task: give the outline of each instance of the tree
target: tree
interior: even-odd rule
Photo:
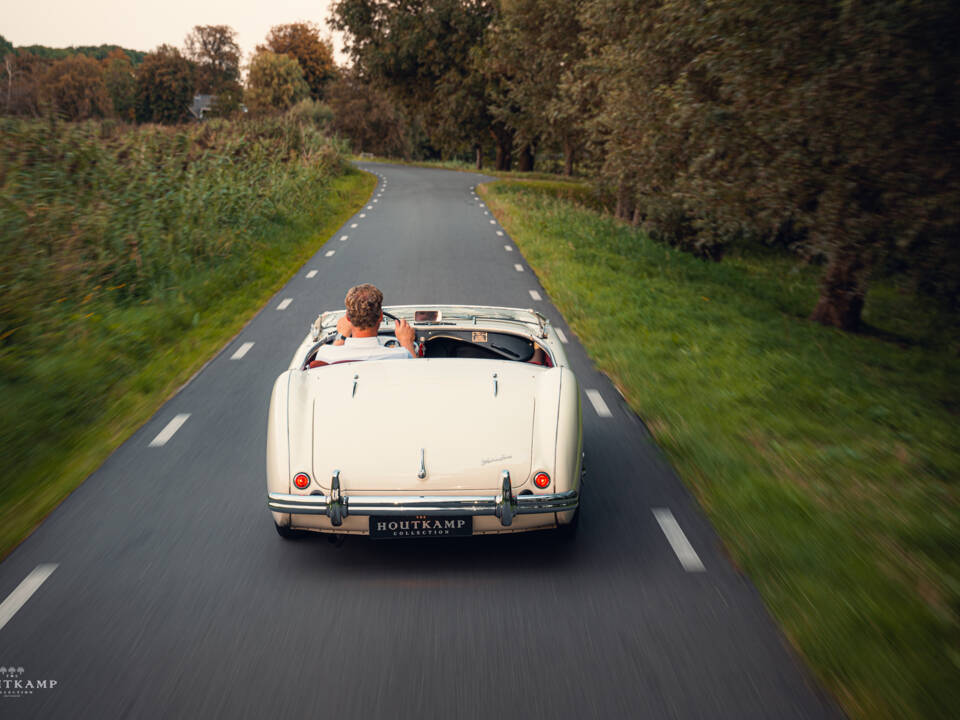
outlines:
[[[300,100],[308,96],[310,91],[297,60],[287,54],[277,54],[267,50],[260,50],[252,59],[248,68],[247,90],[245,96],[246,103],[251,111],[260,112],[288,109]]]
[[[74,121],[109,115],[113,109],[104,81],[100,63],[91,58],[77,55],[54,62],[44,75],[42,95],[53,113],[67,120]]]
[[[239,84],[240,72],[240,50],[234,29],[224,25],[197,25],[185,38],[185,56],[196,64],[196,92],[207,94],[216,94]]]
[[[116,49],[110,53],[103,63],[103,79],[108,95],[111,100],[115,116],[127,122],[131,122],[135,119],[136,97],[136,80],[133,66],[128,57],[122,50]]]
[[[492,0],[338,0],[331,6],[330,25],[346,34],[346,48],[359,75],[364,81],[387,90],[403,105],[412,125],[423,125],[434,148],[454,152],[485,144],[492,121],[486,110],[484,81],[476,76],[470,56],[496,12],[496,3]]]
[[[534,148],[543,141],[552,142],[563,149],[567,174],[572,174],[575,154],[583,144],[582,118],[570,104],[570,98],[562,94],[561,78],[575,66],[584,55],[578,11],[584,0],[569,0],[559,3],[548,0],[510,0],[502,3],[501,12],[485,34],[480,64],[488,79],[492,115],[513,131],[519,155],[519,170],[532,170]]]
[[[161,45],[153,52],[146,55],[136,74],[136,117],[139,122],[156,122],[168,124],[180,122],[188,118],[188,109],[194,96],[194,68],[192,63],[181,55],[178,49],[168,45]]]
[[[348,138],[356,153],[369,152],[383,156],[405,156],[409,154],[409,145],[405,137],[406,123],[399,109],[386,92],[379,90],[364,82],[352,71],[328,86],[327,101],[334,114],[330,128],[333,133]]]
[[[321,39],[317,24],[306,22],[299,22],[273,26],[267,36],[265,44],[257,47],[258,52],[265,50],[278,54],[286,54],[298,61],[312,98],[316,100],[323,99],[326,85],[337,76],[332,44],[329,39]]]
[[[44,76],[51,62],[21,49],[17,49],[3,57],[2,69],[5,100],[4,106],[6,114],[40,116],[42,108],[41,93]]]
[[[683,22],[697,55],[677,87],[678,108],[693,137],[690,175],[683,190],[699,203],[721,208],[724,214],[772,234],[787,221],[804,234],[806,254],[827,261],[813,320],[850,331],[859,328],[871,272],[890,254],[905,253],[920,240],[945,257],[954,248],[960,203],[960,131],[956,119],[960,110],[960,54],[955,49],[960,20],[951,0],[857,3],[804,0],[785,4],[768,0],[716,0],[707,6],[689,2]]]

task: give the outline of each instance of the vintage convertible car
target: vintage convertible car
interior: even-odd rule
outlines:
[[[272,393],[267,432],[267,500],[279,534],[286,539],[309,532],[364,535],[380,538],[463,536],[549,529],[572,537],[578,522],[583,463],[581,406],[578,384],[557,335],[547,320],[536,311],[495,307],[430,305],[385,308],[380,334],[393,338],[393,324],[402,317],[415,327],[418,359],[371,360],[325,364],[314,360],[319,347],[334,340],[336,323],[343,311],[324,313],[318,318],[294,356],[289,369],[277,378]]]

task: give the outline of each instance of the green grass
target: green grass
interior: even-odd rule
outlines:
[[[818,270],[763,250],[732,253],[721,263],[706,262],[649,240],[642,232],[522,183],[497,183],[480,189],[600,368],[614,380],[705,509],[739,567],[752,579],[792,643],[851,716],[861,718],[953,718],[960,703],[960,438],[956,428],[960,406],[957,349],[942,339],[917,301],[882,283],[869,294],[865,317],[874,334],[850,335],[805,320],[816,302]]]
[[[97,139],[97,128],[69,128],[64,143],[74,154],[24,150],[20,142],[4,177],[0,207],[4,256],[22,259],[5,267],[0,286],[0,411],[2,480],[0,484],[0,558],[6,555],[24,536],[234,335],[279,287],[370,197],[376,178],[347,168],[333,155],[318,163],[319,144],[285,156],[255,148],[250,163],[238,151],[245,129],[222,126],[164,132],[159,141],[167,152],[141,170],[116,162],[132,144],[138,157],[158,139],[139,129],[119,137],[120,151]],[[62,167],[84,152],[93,157],[99,170],[79,199],[64,184]],[[111,233],[123,234],[126,213],[136,227],[140,256],[131,264],[127,253],[110,252]],[[284,144],[297,129],[281,125],[256,128],[246,144],[268,143],[280,134]],[[206,157],[197,157],[195,133],[213,132],[225,136]],[[221,164],[223,143],[229,148],[232,166],[209,178],[198,177],[195,166]],[[117,177],[144,171],[153,176],[126,191]],[[125,274],[129,282],[102,283],[104,270]],[[22,300],[31,289],[40,302],[25,306]],[[194,157],[192,165],[176,155],[177,146]],[[49,236],[49,253],[39,250]]]

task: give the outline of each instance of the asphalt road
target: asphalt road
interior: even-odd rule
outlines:
[[[307,263],[230,344],[126,443],[0,565],[0,651],[1,678],[33,682],[32,692],[0,684],[0,716],[40,718],[310,717],[319,718],[813,718],[841,716],[790,649],[749,582],[733,568],[708,522],[608,380],[596,371],[518,251],[472,191],[481,175],[365,163],[382,178],[370,202]],[[277,537],[265,504],[265,432],[269,389],[320,310],[340,307],[348,287],[372,281],[384,291],[387,304],[455,303],[537,307],[566,333],[570,358],[583,390],[597,390],[610,416],[584,397],[584,433],[589,465],[579,538],[569,547],[538,533],[478,539],[383,542],[351,537],[339,548],[321,538],[291,543]],[[177,415],[182,423],[163,445],[156,439]]]

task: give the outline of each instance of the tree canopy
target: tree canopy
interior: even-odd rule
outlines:
[[[287,54],[298,62],[312,98],[318,100],[323,98],[326,85],[337,76],[336,67],[334,60],[332,43],[327,39],[321,38],[319,27],[313,23],[305,22],[299,22],[273,26],[266,39],[265,44],[257,47],[258,52],[265,50],[278,54]]]
[[[187,119],[189,107],[192,101],[194,93],[195,74],[193,64],[181,54],[177,48],[167,45],[161,45],[153,52],[146,55],[136,74],[136,117],[139,122],[177,123]]]
[[[261,50],[251,60],[248,70],[247,90],[245,96],[245,102],[251,111],[258,112],[289,109],[300,100],[309,96],[309,88],[304,79],[304,75],[297,60],[287,54],[277,54],[267,50]]]

